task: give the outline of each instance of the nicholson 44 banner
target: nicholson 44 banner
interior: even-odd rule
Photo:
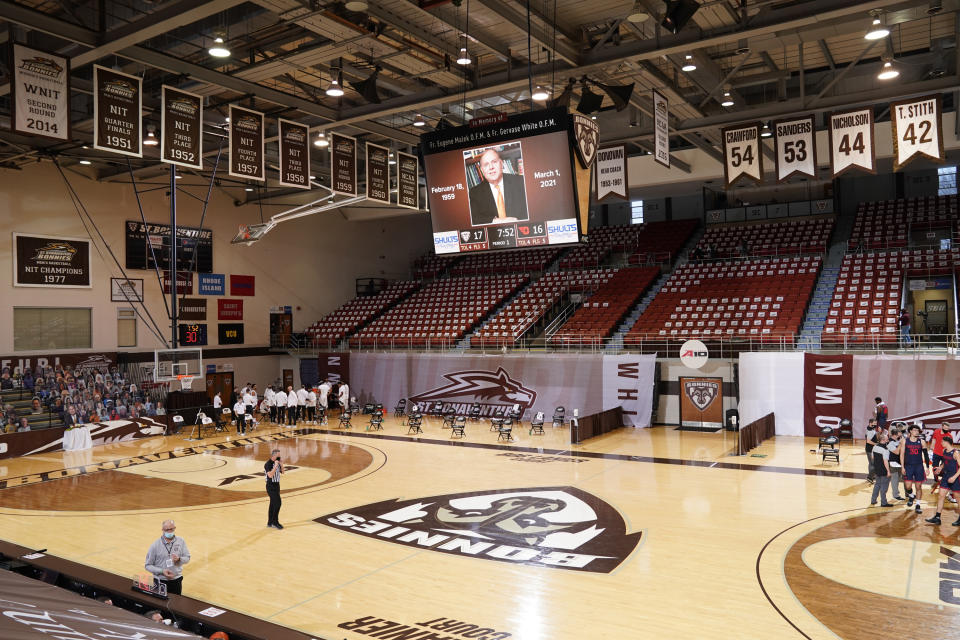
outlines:
[[[876,173],[875,164],[875,150],[873,136],[873,111],[872,106],[862,109],[831,114],[829,118],[829,134],[832,177],[837,177],[852,168],[859,168],[870,173]]]
[[[94,65],[94,148],[142,158],[142,80],[138,77],[118,72],[98,65]]]
[[[203,169],[202,150],[202,96],[183,91],[164,85],[162,89],[161,120],[161,162],[197,169]]]
[[[417,156],[407,154],[398,152],[398,195],[397,204],[401,207],[413,209],[419,209],[419,162]]]
[[[731,187],[740,177],[746,177],[760,184],[763,180],[762,155],[760,137],[760,123],[755,123],[748,125],[741,125],[722,129],[726,186]]]
[[[942,134],[942,99],[940,95],[932,95],[907,101],[895,102],[890,105],[894,156],[894,170],[898,170],[916,157],[921,156],[939,162],[945,161]]]
[[[654,136],[655,146],[654,161],[670,169],[669,139],[669,106],[667,98],[655,90],[652,93],[653,97],[654,117]]]
[[[14,286],[29,287],[83,288],[91,288],[91,248],[89,239],[68,238],[18,234],[14,233],[13,265],[14,269]]]
[[[598,150],[595,171],[597,200],[602,201],[607,198],[614,197],[627,199],[628,195],[627,158],[626,149],[624,145],[617,146]]]
[[[813,115],[804,117],[778,121],[774,123],[775,149],[775,157],[778,182],[783,182],[795,175],[804,175],[812,178],[816,177],[816,164],[815,141],[816,131]]]
[[[278,122],[279,132],[279,155],[280,171],[279,184],[283,186],[306,189],[310,189],[310,159],[309,130],[307,126],[295,123],[281,118]]]
[[[230,161],[228,174],[233,177],[265,180],[264,127],[264,114],[231,105],[229,109],[230,119],[229,136]]]
[[[70,104],[69,59],[21,45],[13,44],[13,130],[18,133],[43,136],[60,140],[70,140],[69,108]]]
[[[331,181],[332,191],[337,194],[356,196],[358,192],[357,177],[357,147],[355,138],[334,133],[331,136]]]
[[[366,147],[366,177],[367,183],[366,194],[368,200],[386,204],[390,204],[389,183],[389,149],[367,142]]]

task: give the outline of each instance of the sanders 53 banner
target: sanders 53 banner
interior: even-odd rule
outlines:
[[[654,116],[654,138],[655,144],[654,161],[670,169],[669,139],[669,104],[667,98],[655,90],[652,93],[653,98]]]
[[[894,171],[898,170],[916,157],[921,156],[939,162],[945,161],[942,134],[942,97],[938,94],[915,99],[892,103],[890,107],[894,155]]]
[[[29,287],[86,288],[91,287],[91,249],[89,239],[54,237],[13,233],[14,249],[13,256],[14,286]]]
[[[398,193],[397,204],[401,207],[413,209],[419,209],[419,162],[417,156],[397,152],[398,162]]]
[[[264,114],[259,112],[238,107],[231,105],[229,109],[230,118],[229,135],[230,164],[228,174],[233,177],[254,179],[261,181],[265,180],[264,131]]]
[[[366,142],[366,169],[367,187],[366,191],[367,199],[371,201],[390,204],[389,181],[389,148]]]
[[[69,108],[70,102],[69,59],[14,43],[12,64],[13,72],[13,130],[18,133],[41,136],[61,140],[70,140]]]
[[[334,133],[331,136],[331,186],[334,193],[351,196],[356,196],[358,192],[357,177],[357,147],[355,138]]]
[[[627,199],[628,193],[627,156],[625,146],[621,145],[613,147],[600,149],[597,153],[595,176],[596,176],[596,192],[598,201],[602,201],[607,198],[614,197]]]
[[[94,64],[94,148],[136,157],[142,157],[142,83],[141,78],[111,70]]]
[[[278,122],[279,132],[279,156],[280,168],[279,185],[284,186],[305,189],[310,189],[310,160],[309,127],[280,118]]]
[[[203,97],[164,85],[162,89],[161,120],[161,162],[197,169],[203,169],[202,150],[202,135]]]
[[[722,129],[724,156],[724,164],[727,188],[731,186],[742,176],[760,184],[763,180],[762,155],[760,145],[760,123],[747,124]]]
[[[873,135],[873,111],[871,106],[863,109],[834,113],[829,117],[829,140],[832,175],[836,177],[853,168],[859,168],[869,173],[876,173],[875,164],[875,151]]]
[[[776,169],[778,182],[783,182],[796,175],[800,175],[816,178],[816,160],[815,139],[816,133],[814,117],[812,115],[799,118],[778,121],[774,123]]]

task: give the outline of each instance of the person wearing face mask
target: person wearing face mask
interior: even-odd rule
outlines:
[[[165,520],[162,524],[162,535],[152,543],[147,553],[145,561],[145,569],[150,572],[160,581],[166,584],[168,594],[182,594],[182,569],[190,560],[190,554],[184,539],[175,535],[176,526],[173,520]]]

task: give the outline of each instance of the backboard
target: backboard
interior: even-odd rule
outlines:
[[[201,348],[191,347],[190,348],[168,349],[161,349],[155,350],[155,355],[153,377],[155,382],[171,382],[184,375],[199,377],[203,375],[204,371]]]

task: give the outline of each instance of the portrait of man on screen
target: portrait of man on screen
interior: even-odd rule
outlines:
[[[519,143],[472,150],[464,153],[467,174],[473,184],[469,191],[469,201],[471,220],[473,226],[497,224],[528,220],[526,196]]]

